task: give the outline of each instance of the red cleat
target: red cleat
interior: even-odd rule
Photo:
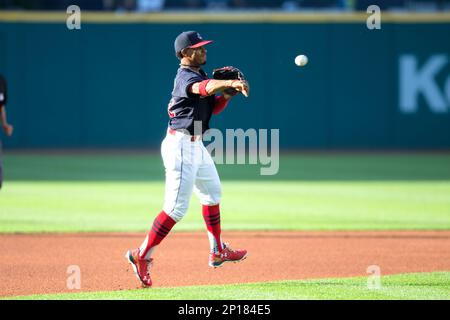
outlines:
[[[223,250],[219,253],[210,253],[209,258],[209,266],[216,268],[221,266],[225,262],[238,262],[243,260],[247,258],[247,250],[243,249],[240,249],[234,250],[226,244],[224,242],[224,246]]]
[[[152,281],[150,275],[150,269],[152,265],[153,259],[148,260],[139,258],[139,249],[132,250],[128,250],[125,257],[133,268],[134,272],[144,287],[152,287]]]

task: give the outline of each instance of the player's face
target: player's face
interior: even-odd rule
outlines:
[[[193,56],[194,62],[198,64],[198,65],[202,65],[206,64],[207,50],[202,46],[202,47],[197,48],[194,50],[194,54]]]

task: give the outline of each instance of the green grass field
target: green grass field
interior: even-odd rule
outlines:
[[[285,154],[280,157],[280,173],[275,176],[261,176],[257,165],[217,165],[223,183],[222,218],[224,230],[450,230],[450,154],[325,154]],[[146,231],[163,204],[164,172],[159,154],[44,154],[9,154],[4,157],[5,183],[0,193],[0,233],[130,231]],[[30,296],[25,299],[206,299],[312,299],[448,299],[450,295],[450,272],[395,275],[383,277],[383,288],[369,291],[366,286],[367,278],[335,279],[197,287],[163,288],[129,291]],[[189,212],[182,222],[176,225],[175,230],[205,230],[197,199],[193,196]]]
[[[450,229],[450,154],[348,154],[298,155],[293,154],[281,156],[279,174],[275,176],[260,176],[258,165],[219,165],[218,169],[223,183],[222,216],[224,230],[401,230]],[[164,171],[159,154],[49,155],[16,154],[5,156],[4,163],[6,180],[5,187],[0,194],[0,233],[28,232],[146,231],[153,218],[161,209],[164,193]],[[189,212],[182,222],[176,225],[175,230],[203,230],[204,226],[198,201],[193,195]]]
[[[240,300],[281,299],[285,300],[294,299],[302,300],[313,299],[329,299],[350,300],[365,299],[376,300],[401,299],[446,300],[450,299],[450,272],[437,272],[433,273],[418,273],[384,276],[380,280],[380,288],[368,287],[368,278],[364,277],[297,281],[288,281],[214,286],[200,286],[165,288],[140,289],[124,291],[61,294],[14,297],[14,299],[85,299],[111,299],[180,300],[203,300],[207,299],[224,300]]]

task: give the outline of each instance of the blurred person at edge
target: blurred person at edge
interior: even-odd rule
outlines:
[[[11,136],[13,132],[13,126],[8,123],[6,115],[7,92],[7,87],[6,80],[0,73],[0,124],[4,133],[7,135],[5,136]],[[0,189],[2,186],[3,178],[3,174],[1,154],[1,139],[0,142]]]

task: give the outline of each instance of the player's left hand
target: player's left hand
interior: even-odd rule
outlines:
[[[9,124],[5,124],[2,126],[4,133],[8,136],[12,136],[13,132],[13,126]]]

